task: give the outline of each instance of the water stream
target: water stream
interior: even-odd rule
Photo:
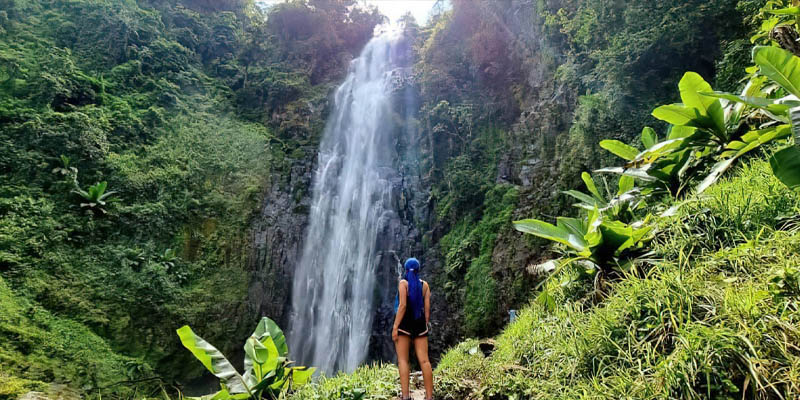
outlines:
[[[289,341],[295,359],[303,365],[315,366],[322,372],[353,371],[367,356],[375,309],[377,261],[387,249],[378,249],[378,233],[396,214],[392,206],[392,177],[398,176],[392,163],[396,158],[392,125],[392,86],[401,52],[397,50],[402,36],[399,30],[387,30],[378,34],[367,44],[359,57],[352,62],[347,78],[335,93],[333,110],[323,133],[313,184],[313,196],[308,228],[300,261],[294,275]]]

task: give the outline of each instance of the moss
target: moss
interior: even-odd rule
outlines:
[[[23,379],[7,375],[4,373],[0,372],[0,398],[14,399],[26,393],[33,391],[43,391],[47,389],[48,385],[42,382]]]
[[[439,241],[442,251],[445,255],[445,277],[438,277],[437,285],[444,287],[447,297],[463,304],[465,323],[464,328],[467,335],[473,336],[489,334],[505,315],[505,311],[498,309],[499,299],[502,294],[498,289],[498,284],[493,274],[492,259],[497,236],[503,230],[510,229],[511,217],[518,200],[518,190],[510,185],[497,185],[486,193],[483,217],[475,222],[470,217],[466,217]]]

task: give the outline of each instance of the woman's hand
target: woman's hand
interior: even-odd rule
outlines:
[[[397,327],[393,327],[392,332],[392,340],[393,342],[397,342],[398,340],[398,329]]]

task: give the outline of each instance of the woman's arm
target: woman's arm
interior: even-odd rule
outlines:
[[[406,310],[407,304],[407,286],[408,284],[406,280],[401,280],[398,285],[398,293],[399,303],[398,308],[393,326],[392,333],[392,340],[396,342],[398,334],[398,329]]]
[[[426,320],[426,324],[430,322],[430,287],[427,282],[425,282],[426,294],[425,293],[424,306],[425,316]]]

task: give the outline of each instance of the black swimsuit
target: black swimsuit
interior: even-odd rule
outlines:
[[[405,313],[398,328],[398,333],[414,338],[419,337],[423,337],[428,335],[428,330],[425,315],[418,319],[414,319],[413,311],[410,307],[406,307]],[[423,300],[425,293],[425,284],[423,280]]]

